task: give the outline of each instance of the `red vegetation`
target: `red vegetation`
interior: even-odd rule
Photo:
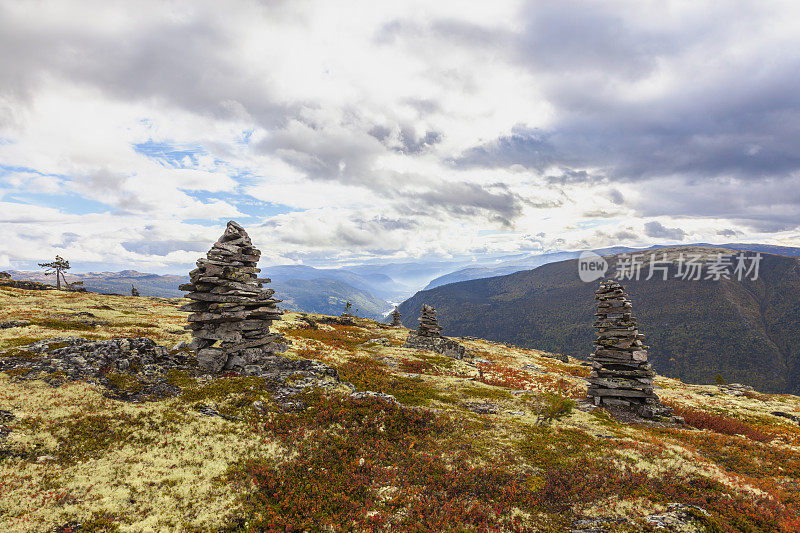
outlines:
[[[673,409],[675,415],[683,417],[687,424],[698,429],[705,429],[727,435],[741,435],[758,442],[766,442],[771,440],[775,436],[750,424],[721,414],[717,414],[676,405],[670,405]]]

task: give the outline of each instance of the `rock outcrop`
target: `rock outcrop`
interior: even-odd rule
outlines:
[[[442,327],[438,323],[435,310],[432,306],[423,305],[421,315],[419,319],[420,325],[416,332],[410,332],[408,337],[404,346],[408,348],[420,349],[437,352],[450,357],[461,359],[466,355],[466,348],[454,340],[441,336]]]
[[[590,357],[592,364],[592,370],[588,379],[588,396],[597,406],[618,406],[629,407],[645,418],[652,418],[671,415],[670,409],[662,405],[653,390],[653,378],[655,374],[647,360],[647,346],[643,345],[644,335],[638,332],[636,320],[632,315],[632,306],[622,285],[612,279],[602,282],[594,297],[598,302],[597,320],[594,325],[598,332],[595,351]]]
[[[400,318],[401,318],[401,314],[400,314],[397,306],[396,305],[394,311],[391,313],[392,319],[391,327],[402,327],[402,324]]]
[[[286,350],[286,341],[281,334],[269,332],[269,327],[273,321],[279,320],[282,313],[277,307],[279,300],[273,299],[274,289],[262,289],[262,284],[271,280],[256,277],[260,270],[256,266],[260,257],[260,251],[253,246],[250,238],[244,228],[231,220],[227,225],[225,232],[206,255],[197,261],[197,268],[190,272],[191,283],[179,286],[181,290],[189,291],[186,297],[194,301],[180,309],[191,312],[187,329],[192,331],[193,341],[192,347],[197,350],[198,365],[211,372],[226,370],[242,371],[247,366],[260,365],[264,359]]]
[[[100,340],[96,341],[77,337],[57,337],[43,340],[27,345],[0,351],[0,372],[13,372],[17,379],[42,379],[53,386],[74,381],[85,381],[101,385],[105,396],[135,403],[179,395],[181,389],[170,376],[172,371],[180,371],[190,378],[190,383],[199,383],[195,378],[208,381],[208,377],[204,370],[199,369],[196,359],[180,344],[170,350],[145,337]],[[274,400],[285,410],[304,409],[301,393],[311,387],[328,389],[344,387],[348,391],[353,389],[340,381],[337,370],[318,361],[303,359],[292,359],[282,356],[265,356],[259,365],[248,365],[242,374],[263,378],[265,390],[272,391]]]

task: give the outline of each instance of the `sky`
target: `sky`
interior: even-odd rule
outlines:
[[[650,244],[752,242],[800,247],[800,6],[797,2],[597,1],[476,2],[420,1],[103,1],[0,1],[0,268],[28,269],[59,254],[82,270],[120,270],[183,273],[220,236],[228,219],[243,224],[262,253],[262,264],[337,266],[376,261],[419,261]]]

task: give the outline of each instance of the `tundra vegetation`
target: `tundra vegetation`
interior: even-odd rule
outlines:
[[[578,401],[585,396],[587,368],[574,358],[564,363],[536,350],[516,348],[482,340],[458,339],[471,353],[464,361],[402,346],[409,331],[354,316],[354,325],[325,324],[322,316],[290,313],[272,326],[292,341],[287,356],[319,360],[337,369],[341,379],[358,389],[392,394],[398,404],[379,396],[352,397],[347,390],[304,393],[304,410],[281,410],[259,378],[232,373],[211,379],[173,370],[168,379],[181,390],[177,396],[135,404],[106,397],[101,386],[76,380],[51,387],[42,377],[0,371],[0,410],[13,414],[0,422],[0,531],[232,531],[566,531],[580,518],[614,518],[607,531],[655,531],[643,518],[666,510],[673,501],[700,507],[709,514],[696,513],[700,531],[800,531],[800,425],[800,397],[752,392],[732,397],[719,385],[692,385],[657,376],[657,393],[687,424],[654,423],[642,425],[620,423],[603,409],[590,410]],[[189,339],[179,307],[184,300],[0,288],[0,322],[23,320],[25,325],[0,329],[0,360],[39,339],[70,336],[98,339],[146,336],[167,347]],[[112,376],[115,386],[126,387],[126,375]],[[222,416],[208,416],[199,406],[210,407]]]

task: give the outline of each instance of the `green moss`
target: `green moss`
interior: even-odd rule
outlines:
[[[440,368],[451,370],[455,367],[455,359],[449,357],[428,352],[417,352],[413,355],[417,358],[432,364]]]
[[[385,393],[393,396],[403,405],[418,406],[429,405],[433,401],[453,404],[458,400],[451,394],[443,393],[420,377],[406,377],[393,375],[386,368],[384,364],[368,357],[358,357],[350,360],[339,367],[340,378],[351,383],[359,390],[365,390]]]
[[[261,378],[255,377],[238,377],[223,377],[217,378],[203,385],[199,385],[189,386],[184,389],[181,395],[181,399],[187,402],[196,402],[206,400],[219,401],[224,400],[230,396],[235,395],[241,395],[260,396],[264,389],[264,382]]]
[[[614,428],[618,428],[619,424],[613,417],[609,412],[602,408],[596,408],[589,413],[592,417],[596,419],[603,427]]]
[[[115,533],[119,531],[119,527],[115,515],[104,512],[96,512],[92,514],[91,518],[83,522],[80,528],[80,532],[92,532]]]
[[[461,393],[471,398],[478,398],[490,400],[511,400],[515,399],[515,396],[505,390],[498,388],[469,387],[461,390]]]
[[[113,327],[118,328],[157,328],[160,326],[157,324],[145,322],[125,322],[121,323],[113,324],[112,328]]]
[[[524,429],[524,437],[517,445],[520,454],[525,461],[532,466],[545,470],[566,467],[579,460],[587,459],[593,454],[599,451],[596,441],[585,432],[571,429],[556,429],[545,426],[537,426]]]
[[[65,464],[69,464],[101,456],[116,444],[130,441],[134,432],[142,427],[136,418],[128,415],[117,415],[113,417],[106,415],[89,415],[84,417],[64,421],[54,436],[58,439],[59,445],[57,453],[60,461]],[[146,444],[152,441],[152,437],[139,440],[141,444]]]
[[[168,370],[166,378],[167,382],[183,390],[183,389],[196,386],[196,381],[193,376],[184,370],[171,369]]]
[[[4,371],[10,376],[13,377],[20,376],[24,376],[32,372],[32,370],[28,368],[21,367],[19,368],[15,368]]]
[[[0,341],[0,350],[15,347],[29,345],[42,340],[42,338],[36,337],[14,337],[16,338],[7,339]]]
[[[137,392],[142,390],[144,386],[140,381],[130,374],[116,373],[108,373],[106,376],[111,386],[121,392]]]
[[[80,322],[75,322],[57,319],[45,319],[43,320],[34,321],[33,324],[43,327],[51,329],[69,331],[83,331],[92,330],[96,327],[94,325]]]

